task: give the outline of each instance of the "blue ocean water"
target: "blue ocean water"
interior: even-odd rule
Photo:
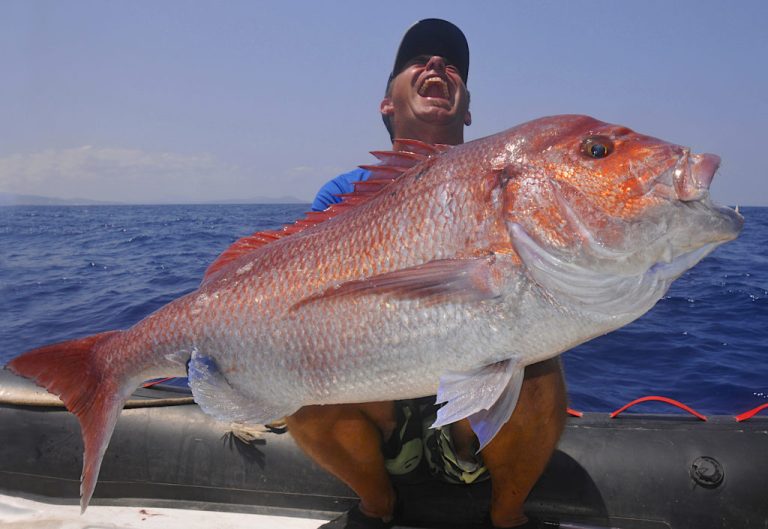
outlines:
[[[196,288],[207,265],[236,238],[260,229],[272,228],[295,219],[308,207],[304,205],[185,205],[175,206],[0,207],[0,365],[29,348],[112,329],[125,328],[170,301]],[[619,330],[578,347],[564,355],[571,406],[582,411],[611,411],[638,397],[655,393],[677,399],[706,414],[735,414],[768,401],[768,208],[743,208],[746,225],[740,239],[723,246],[677,281],[667,295],[646,316]],[[675,412],[675,408],[651,403],[636,408],[645,412]]]

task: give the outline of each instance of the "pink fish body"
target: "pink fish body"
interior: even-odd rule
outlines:
[[[91,497],[103,455],[125,399],[147,377],[188,374],[194,397],[204,411],[225,420],[266,424],[306,405],[400,399],[435,394],[442,403],[436,426],[468,417],[484,446],[511,415],[516,403],[525,366],[557,355],[578,344],[627,324],[651,308],[674,280],[720,244],[737,237],[743,222],[737,212],[711,204],[708,188],[720,160],[714,155],[694,155],[687,149],[583,116],[557,116],[536,120],[483,139],[452,148],[429,146],[412,141],[398,142],[401,152],[375,153],[382,161],[371,178],[341,204],[278,232],[260,233],[237,242],[210,268],[200,288],[158,310],[128,330],[111,332],[29,351],[11,362],[8,367],[55,392],[80,419],[85,445],[82,497],[83,510]]]

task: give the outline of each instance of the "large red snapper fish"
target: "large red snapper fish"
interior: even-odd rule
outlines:
[[[304,405],[391,400],[437,394],[441,407],[435,425],[443,425],[468,417],[484,447],[510,416],[516,404],[525,366],[553,357],[585,341],[625,325],[648,311],[676,279],[720,244],[735,238],[744,224],[740,214],[711,203],[708,188],[720,161],[716,155],[702,154],[584,116],[567,115],[538,119],[489,137],[451,148],[408,141],[396,141],[395,152],[374,152],[383,164],[372,167],[373,176],[340,204],[279,231],[258,233],[238,241],[210,266],[199,289],[172,302],[125,331],[108,332],[32,350],[13,360],[7,367],[56,393],[80,420],[85,447],[80,503],[85,510],[95,485],[101,461],[125,400],[145,378],[187,374],[196,401],[204,411],[222,420],[267,423],[292,413]]]

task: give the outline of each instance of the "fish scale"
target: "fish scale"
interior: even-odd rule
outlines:
[[[10,362],[9,368],[57,393],[80,420],[85,446],[81,506],[85,510],[95,485],[101,460],[124,400],[144,378],[187,374],[195,399],[203,410],[223,420],[269,423],[306,405],[389,400],[436,394],[440,403],[436,427],[468,417],[483,448],[508,419],[516,405],[525,366],[556,356],[575,345],[631,322],[652,307],[676,278],[722,243],[736,237],[744,221],[737,213],[711,203],[707,188],[720,160],[714,155],[693,155],[686,149],[584,116],[556,116],[535,120],[490,137],[451,148],[404,140],[395,141],[395,152],[374,152],[383,164],[371,167],[372,177],[338,205],[277,231],[255,233],[236,242],[209,267],[199,289],[165,306],[127,330],[111,332],[31,350]]]

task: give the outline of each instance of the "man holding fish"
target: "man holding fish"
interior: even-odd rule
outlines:
[[[654,306],[675,280],[721,244],[737,238],[744,220],[737,212],[713,203],[708,190],[721,159],[580,114],[543,117],[465,144],[462,130],[469,122],[468,49],[461,31],[445,21],[426,20],[411,28],[402,42],[380,110],[393,136],[393,150],[372,153],[384,163],[331,182],[341,194],[348,191],[348,180],[363,180],[344,201],[280,229],[258,232],[237,240],[208,267],[199,288],[167,304],[127,329],[104,332],[27,351],[6,366],[56,394],[79,420],[84,446],[80,507],[85,510],[94,492],[102,460],[125,402],[142,380],[186,374],[199,409],[223,421],[266,425],[285,417],[296,442],[323,467],[351,486],[361,499],[359,506],[325,525],[326,529],[393,527],[399,505],[388,473],[404,473],[416,464],[422,402],[409,400],[437,394],[436,431],[426,430],[427,462],[454,481],[471,482],[485,473],[473,456],[478,450],[493,486],[488,527],[538,527],[522,513],[523,503],[551,455],[564,425],[565,391],[558,356],[565,351],[636,320]]]
[[[389,474],[402,474],[414,469],[421,459],[422,436],[420,412],[430,414],[430,406],[422,401],[408,401],[306,406],[288,418],[289,430],[303,450],[319,464],[351,487],[360,498],[359,506],[321,527],[328,529],[391,527],[396,520],[396,496]],[[566,407],[566,393],[559,360],[554,358],[526,367],[518,407],[492,441],[477,455],[478,442],[467,418],[423,435],[432,451],[426,455],[434,472],[451,482],[470,482],[491,477],[493,490],[489,527],[508,528],[532,528],[540,526],[523,514],[523,503],[551,456],[564,426]],[[404,34],[379,110],[392,139],[412,139],[431,144],[457,145],[464,142],[463,129],[472,123],[469,109],[470,95],[466,85],[469,63],[468,44],[461,30],[449,22],[438,19],[426,19],[415,24]],[[371,172],[357,168],[330,181],[318,192],[312,210],[321,211],[342,199],[337,196],[354,191],[353,182],[366,180]]]

